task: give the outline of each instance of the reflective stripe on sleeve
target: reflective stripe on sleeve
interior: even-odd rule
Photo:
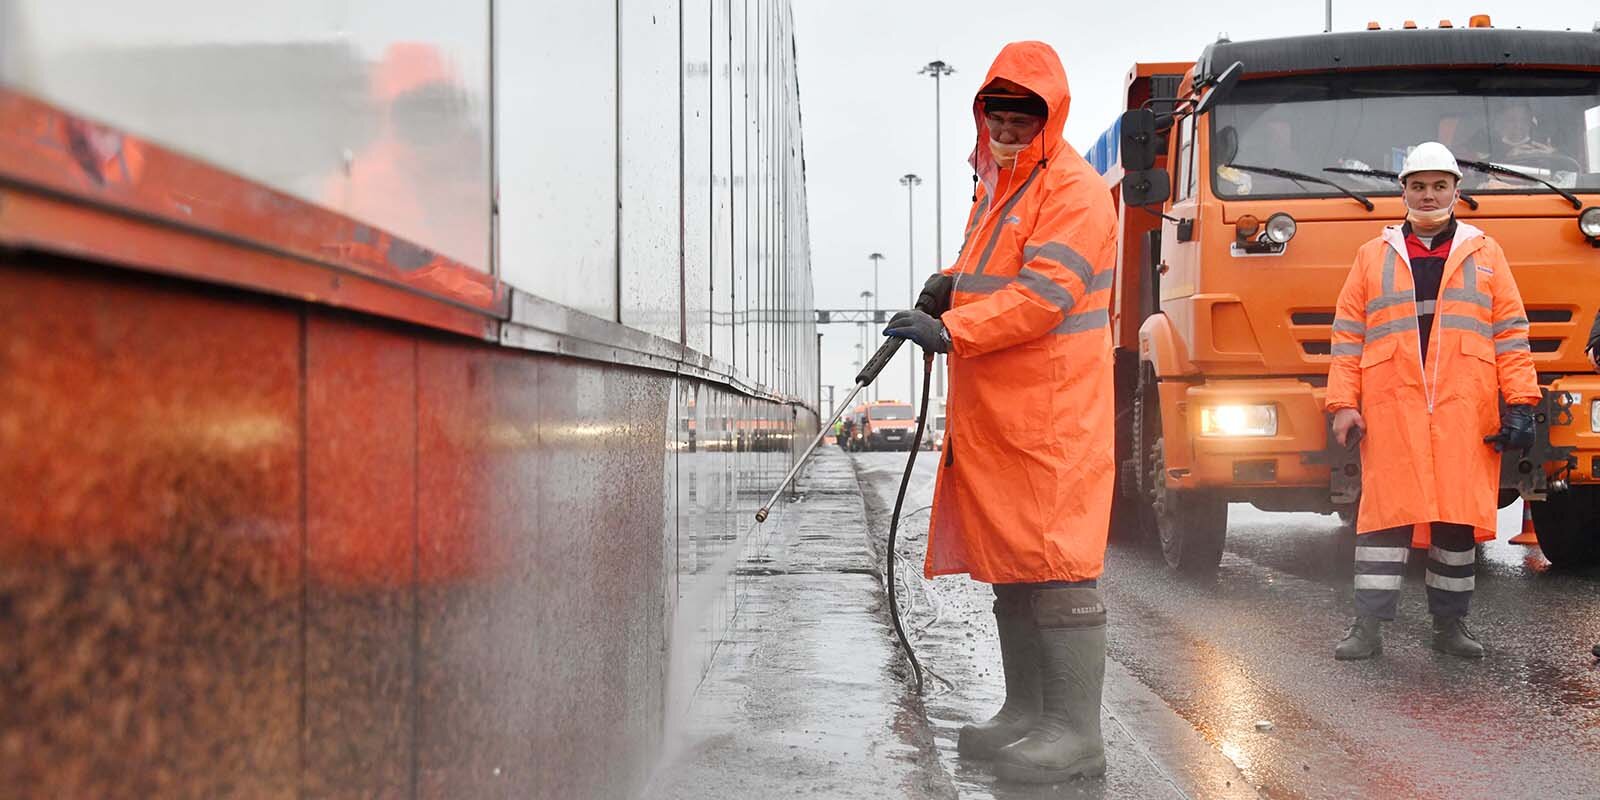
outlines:
[[[1033,291],[1058,310],[1065,311],[1069,309],[1074,305],[1075,301],[1070,291],[1056,283],[1044,274],[1028,268],[1023,268],[1019,273],[1017,279],[1019,283]]]
[[[1342,318],[1336,318],[1332,324],[1332,330],[1336,332],[1350,333],[1359,336],[1364,337],[1366,332],[1366,327],[1363,323],[1353,320]]]
[[[1058,263],[1075,274],[1083,284],[1088,285],[1094,276],[1093,266],[1084,258],[1068,245],[1058,242],[1048,242],[1041,245],[1025,247],[1023,257],[1025,263],[1038,258],[1044,258]]]
[[[1530,342],[1525,336],[1518,336],[1501,340],[1497,340],[1495,344],[1495,350],[1496,354],[1501,354],[1515,352],[1531,352]]]
[[[954,291],[978,294],[990,294],[1011,283],[1013,278],[993,275],[981,275],[966,273],[960,273],[956,276],[953,288]]]
[[[1109,312],[1105,309],[1097,309],[1095,310],[1066,315],[1062,322],[1058,324],[1052,332],[1058,335],[1064,335],[1082,332],[1107,327],[1109,323]]]
[[[1529,321],[1524,317],[1515,317],[1494,322],[1492,326],[1492,331],[1496,335],[1508,330],[1517,330],[1526,333],[1529,328]]]
[[[1361,356],[1363,344],[1357,343],[1333,343],[1330,349],[1330,355],[1337,357],[1348,356]]]
[[[1366,314],[1371,315],[1378,311],[1391,307],[1414,302],[1414,296],[1411,292],[1390,293],[1382,295],[1368,302],[1366,306]]]

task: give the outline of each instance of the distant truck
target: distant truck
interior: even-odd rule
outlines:
[[[1497,30],[1481,15],[1465,27],[1383,29],[1209,45],[1195,63],[1138,63],[1126,77],[1125,113],[1088,154],[1119,202],[1121,231],[1112,307],[1117,382],[1118,526],[1153,531],[1170,566],[1189,572],[1212,572],[1223,551],[1230,502],[1248,502],[1266,510],[1352,514],[1360,496],[1360,465],[1354,452],[1329,443],[1325,399],[1335,301],[1359,246],[1405,216],[1395,175],[1410,145],[1434,139],[1453,149],[1465,172],[1458,214],[1504,244],[1526,307],[1531,350],[1545,394],[1535,448],[1504,457],[1500,504],[1528,500],[1544,555],[1560,566],[1600,563],[1600,380],[1584,356],[1588,322],[1600,305],[1600,32]]]
[[[909,404],[888,400],[858,405],[851,415],[854,420],[851,449],[856,451],[909,450],[915,446],[916,421],[914,409]]]

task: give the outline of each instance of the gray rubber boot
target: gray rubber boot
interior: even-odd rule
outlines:
[[[986,722],[962,726],[958,738],[958,753],[965,758],[991,760],[999,749],[1021,738],[1033,727],[1039,714],[1041,702],[1038,660],[1038,642],[1032,613],[1025,591],[1020,598],[996,598],[993,609],[996,617],[1006,689],[1006,698],[1000,710]]]
[[[1037,725],[1023,738],[1000,749],[995,758],[994,769],[997,779],[1030,783],[1056,783],[1078,776],[1100,776],[1106,771],[1100,712],[1105,667],[1106,619],[1104,605],[1096,588],[1055,588],[1034,591],[1034,618],[1038,628],[1041,677],[1042,708]]]
[[[1382,653],[1381,622],[1377,618],[1368,616],[1359,616],[1347,630],[1343,639],[1336,645],[1334,653],[1336,660],[1363,660],[1372,658]]]
[[[1437,651],[1462,658],[1481,658],[1485,655],[1484,647],[1466,627],[1462,617],[1444,617],[1435,615],[1433,619],[1432,647]]]

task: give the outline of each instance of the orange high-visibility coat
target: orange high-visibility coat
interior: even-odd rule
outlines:
[[[1501,428],[1497,392],[1510,404],[1535,404],[1542,398],[1528,342],[1528,323],[1520,295],[1501,246],[1474,226],[1459,221],[1437,298],[1424,299],[1436,303],[1426,365],[1422,359],[1417,321],[1418,308],[1406,247],[1398,225],[1362,246],[1339,298],[1332,336],[1332,357],[1326,403],[1328,410],[1359,409],[1367,427],[1360,446],[1363,470],[1357,533],[1414,525],[1413,544],[1427,546],[1429,523],[1436,521],[1473,525],[1478,541],[1494,539],[1501,455],[1482,440]]]
[[[1066,77],[1055,51],[1040,41],[1008,44],[996,59],[982,85],[1001,77],[1023,86],[1047,101],[1049,122],[1009,169],[999,169],[989,151],[981,103],[973,102],[978,138],[971,164],[982,179],[959,260],[945,272],[955,277],[951,308],[942,318],[951,338],[947,432],[934,498],[925,571],[928,576],[966,572],[981,582],[1006,583],[1091,579],[1102,572],[1114,480],[1112,347],[1107,313],[1115,258],[1116,213],[1103,180],[1061,136],[1071,100]]]

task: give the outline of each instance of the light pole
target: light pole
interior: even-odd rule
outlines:
[[[955,69],[941,60],[933,60],[919,70],[919,74],[931,75],[935,81],[935,105],[936,109],[935,128],[936,149],[935,158],[935,195],[936,211],[935,224],[936,244],[933,252],[936,270],[942,268],[942,122],[941,115],[942,77],[955,73]]]
[[[870,308],[872,313],[868,325],[870,331],[876,331],[876,325],[880,323],[878,311],[879,283],[879,269],[881,262],[885,257],[882,253],[874,252],[868,256],[873,266],[873,287],[870,293],[872,300],[870,305],[864,301],[869,293],[863,293],[863,309]],[[875,398],[877,393],[875,386],[868,394]],[[870,349],[871,339],[870,334],[865,343]]]
[[[899,179],[900,184],[908,188],[908,278],[909,298],[916,298],[914,247],[914,188],[922,183],[922,179],[915,174],[907,173]],[[908,359],[908,371],[910,378],[908,393],[908,402],[915,404],[916,394],[916,358],[912,357]]]
[[[876,324],[875,301],[875,293],[870,291],[864,291],[860,293],[863,309],[874,308],[873,320],[871,323],[863,323],[862,332],[862,340],[858,345],[860,352],[858,369],[865,364],[866,353],[871,352],[870,343],[870,332]],[[874,381],[873,387],[868,390],[868,400],[873,399],[876,394],[875,387],[877,382]],[[881,260],[881,254],[874,254]]]

